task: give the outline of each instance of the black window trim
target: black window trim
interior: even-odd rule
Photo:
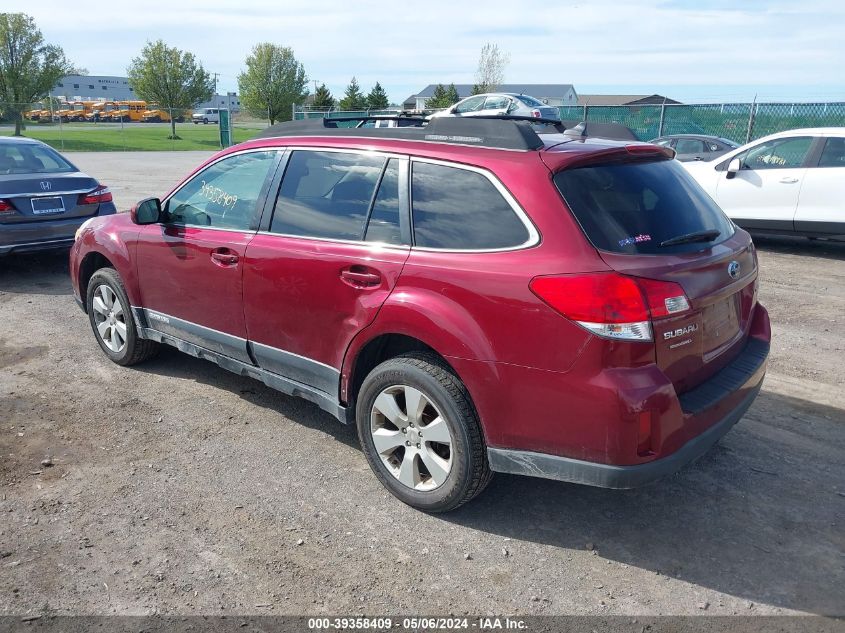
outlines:
[[[522,223],[528,232],[528,238],[524,243],[509,247],[489,249],[459,249],[416,246],[415,239],[412,239],[412,250],[427,252],[467,253],[483,253],[506,252],[523,250],[537,246],[541,240],[540,233],[527,214],[521,207],[514,196],[494,174],[485,168],[449,161],[411,156],[411,168],[408,179],[409,195],[409,207],[411,211],[411,231],[413,235],[413,199],[412,195],[413,169],[413,163],[426,163],[460,169],[480,174],[489,180],[505,200]]]
[[[257,233],[263,235],[282,237],[291,239],[312,240],[335,243],[360,245],[372,248],[387,248],[407,251],[411,246],[409,156],[387,151],[379,151],[351,148],[341,148],[329,146],[300,146],[278,146],[271,148],[281,151],[283,155],[270,185],[268,194],[265,199],[262,214]],[[291,156],[294,151],[326,152],[343,153],[383,157],[385,161],[369,206],[362,239],[354,240],[326,237],[288,234],[270,230],[276,202],[284,175]],[[392,244],[387,242],[369,241],[365,240],[369,219],[378,189],[390,159],[399,159],[399,183],[400,233],[403,244]]]
[[[248,229],[240,229],[171,222],[159,222],[162,226],[182,228],[201,228],[205,230],[221,231],[250,234],[258,232],[260,224],[260,218],[263,214],[270,186],[273,181],[273,177],[278,168],[283,153],[281,148],[271,146],[245,149],[233,152],[219,157],[188,177],[175,189],[160,201],[162,210],[166,209],[170,199],[196,178],[218,163],[231,157],[250,153],[265,152],[276,152],[274,163],[270,168],[263,184],[253,212],[253,216]]]

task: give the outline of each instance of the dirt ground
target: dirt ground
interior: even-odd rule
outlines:
[[[845,614],[845,341],[845,245],[786,238],[760,238],[761,300],[770,309],[774,333],[769,373],[759,398],[741,422],[705,457],[668,480],[635,491],[611,491],[499,474],[482,496],[455,513],[431,517],[400,504],[377,483],[358,447],[355,433],[308,403],[283,396],[256,382],[169,349],[151,362],[128,370],[110,363],[97,347],[87,320],[72,299],[65,254],[20,255],[0,262],[0,614],[429,614]],[[156,169],[153,155],[144,153],[143,169],[127,155],[80,155],[72,158],[114,188],[122,208],[142,197],[161,193],[202,156],[169,154],[167,169]]]

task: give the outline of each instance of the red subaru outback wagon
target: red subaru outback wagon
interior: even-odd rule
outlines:
[[[126,214],[93,219],[80,229],[70,255],[72,283],[102,351],[114,362],[128,366],[150,358],[163,343],[313,402],[345,423],[356,423],[363,451],[377,477],[399,500],[426,511],[450,511],[480,493],[496,470],[611,488],[629,488],[657,479],[699,457],[739,420],[760,390],[771,338],[767,311],[757,302],[758,262],[749,234],[736,227],[673,159],[671,149],[589,138],[558,128],[546,134],[524,121],[442,118],[419,127],[337,129],[322,121],[297,122],[270,127],[262,137],[216,154],[161,200],[146,199]]]

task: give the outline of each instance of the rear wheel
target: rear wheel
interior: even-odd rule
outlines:
[[[159,343],[140,338],[131,311],[131,305],[121,279],[116,270],[112,268],[102,268],[94,273],[88,283],[87,300],[87,309],[92,329],[103,352],[115,363],[125,366],[137,364],[154,356],[159,351]]]
[[[203,124],[208,124],[209,122],[210,121],[206,118],[203,119]]]
[[[377,366],[366,378],[360,390],[356,412],[359,439],[370,466],[383,485],[396,497],[407,504],[425,511],[440,512],[452,510],[469,501],[483,490],[492,477],[479,422],[465,386],[447,365],[434,354],[414,353],[391,359]]]

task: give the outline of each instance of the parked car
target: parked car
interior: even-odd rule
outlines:
[[[710,195],[739,226],[754,231],[803,235],[810,237],[845,237],[845,127],[801,129],[778,133],[757,140],[723,155],[720,160],[708,163],[683,163],[689,172]]]
[[[192,114],[192,120],[194,124],[204,123],[202,124],[215,123],[219,123],[219,109],[215,108],[204,108],[197,111]]]
[[[512,93],[485,93],[465,98],[449,108],[434,112],[430,118],[447,117],[489,116],[503,115],[524,116],[537,118],[560,119],[560,112],[558,108],[549,106],[530,96]]]
[[[676,153],[676,158],[680,161],[708,161],[713,160],[733,149],[737,149],[740,145],[728,139],[715,136],[692,134],[677,134],[658,137],[649,142],[666,147],[671,147]]]
[[[80,171],[64,157],[44,143],[23,137],[0,137],[0,255],[68,246],[73,243],[74,234],[80,225],[89,218],[114,214],[116,210],[109,189],[94,178]]]
[[[757,301],[757,258],[748,233],[735,227],[664,147],[540,133],[523,120],[437,118],[424,127],[337,129],[322,119],[274,125],[263,136],[214,155],[163,198],[143,200],[127,214],[92,220],[82,228],[69,258],[72,286],[104,354],[116,364],[132,365],[152,357],[163,343],[314,403],[343,422],[356,424],[364,454],[382,484],[403,502],[428,511],[452,510],[481,492],[495,470],[613,488],[628,488],[652,481],[699,457],[740,419],[758,393],[765,370],[770,338],[768,313]]]

